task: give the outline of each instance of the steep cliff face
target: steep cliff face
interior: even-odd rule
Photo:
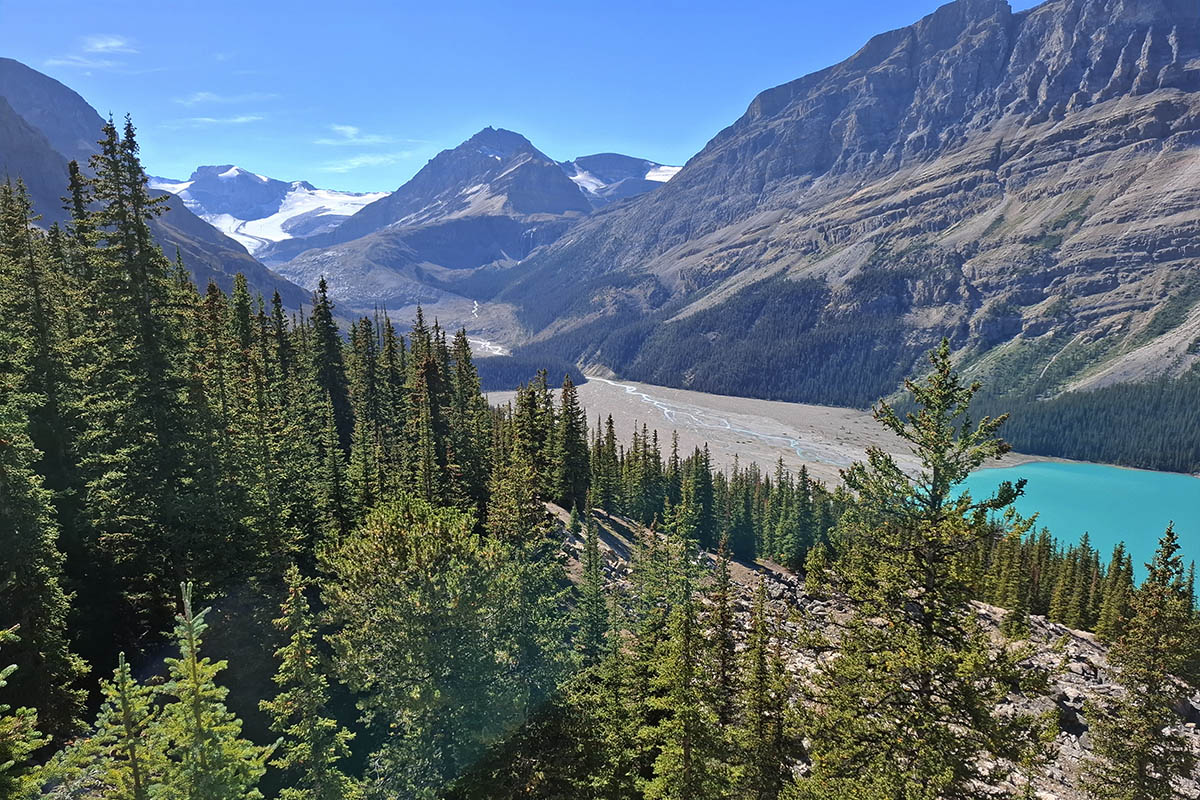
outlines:
[[[758,95],[742,118],[719,134],[661,190],[595,216],[521,266],[521,278],[498,296],[524,306],[526,333],[636,377],[711,390],[738,391],[737,375],[784,357],[797,373],[778,375],[770,396],[860,405],[890,391],[922,350],[945,334],[967,349],[974,368],[1040,393],[1191,368],[1197,357],[1200,219],[1200,17],[1193,4],[1171,0],[1055,0],[1017,14],[1003,0],[957,0],[909,27],[876,36],[847,61]],[[723,379],[713,359],[731,348],[750,362]],[[849,384],[835,374],[849,367],[865,373]],[[530,299],[549,294],[563,298],[556,308]]]

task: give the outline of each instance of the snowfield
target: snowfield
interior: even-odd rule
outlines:
[[[177,195],[187,207],[207,222],[243,245],[251,254],[271,243],[293,238],[301,219],[308,222],[318,219],[331,226],[352,215],[366,205],[387,196],[386,192],[361,194],[314,188],[302,182],[293,182],[276,211],[268,216],[254,219],[242,219],[227,213],[210,213],[188,193],[193,181],[175,181],[151,179],[151,187]],[[218,176],[225,180],[250,175],[265,184],[269,178],[234,167]],[[304,227],[311,232],[312,225]]]
[[[252,253],[270,243],[293,238],[293,234],[286,229],[289,222],[301,216],[310,215],[345,217],[350,216],[366,205],[388,195],[385,193],[354,194],[329,190],[294,187],[287,195],[276,213],[264,218],[253,220],[240,220],[227,214],[199,214],[202,218],[242,244]]]

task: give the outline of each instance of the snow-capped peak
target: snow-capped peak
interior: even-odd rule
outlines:
[[[292,238],[300,238],[330,230],[364,206],[383,197],[388,193],[355,193],[318,189],[305,181],[283,182],[230,165],[223,167],[199,167],[187,182],[151,177],[150,186],[175,194],[190,209],[215,227],[241,243],[252,253],[270,243]]]

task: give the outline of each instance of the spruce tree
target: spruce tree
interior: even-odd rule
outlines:
[[[26,342],[0,318],[0,417],[0,619],[1,631],[19,625],[21,640],[10,640],[10,656],[19,670],[11,680],[15,692],[39,706],[42,730],[63,738],[76,728],[85,698],[78,684],[86,666],[69,648],[67,625],[70,597],[62,588],[63,559],[57,547],[58,530],[50,504],[50,497],[34,467],[38,455],[28,434],[28,413],[36,398],[26,392],[24,376],[28,368]]]
[[[909,444],[921,467],[911,479],[888,453],[872,446],[866,463],[856,463],[843,476],[857,501],[843,516],[835,537],[841,551],[825,578],[853,612],[838,635],[838,658],[821,662],[807,686],[806,736],[811,740],[812,771],[799,787],[801,796],[825,799],[879,797],[930,800],[973,797],[977,781],[993,782],[1004,773],[1003,759],[1015,762],[1036,742],[1037,725],[1025,715],[998,716],[994,708],[1016,682],[1015,656],[1005,648],[995,650],[970,605],[974,590],[963,560],[994,532],[987,514],[1003,510],[1017,498],[1022,485],[1003,484],[994,496],[979,501],[954,487],[974,469],[1009,449],[995,434],[1005,418],[969,421],[969,405],[979,386],[963,384],[951,365],[948,343],[944,342],[931,356],[932,372],[925,380],[905,382],[917,410],[902,418],[885,402],[878,405],[875,418]],[[818,634],[819,647],[834,646]]]
[[[642,783],[642,791],[647,800],[702,800],[721,797],[728,791],[729,777],[727,766],[722,759],[724,749],[717,720],[708,696],[701,657],[702,649],[693,585],[686,575],[686,545],[676,540],[671,546],[676,552],[671,556],[676,568],[673,580],[678,584],[670,590],[673,596],[664,643],[651,681],[654,692],[650,699],[650,708],[661,715],[656,724],[644,730],[643,734],[655,747],[651,778]]]
[[[162,692],[169,700],[162,709],[161,730],[170,743],[167,751],[170,759],[164,778],[164,794],[184,800],[231,800],[261,798],[257,786],[273,748],[256,746],[242,737],[242,722],[224,706],[228,690],[215,683],[216,676],[227,667],[225,661],[214,662],[200,654],[202,637],[208,626],[205,620],[208,610],[192,613],[192,584],[181,585],[182,609],[176,618],[174,637],[180,652],[179,657],[166,658],[169,679]]]
[[[555,438],[556,452],[553,459],[554,466],[557,471],[555,500],[562,506],[569,509],[580,506],[585,502],[590,484],[590,468],[588,456],[586,413],[579,404],[576,388],[568,375],[563,380]]]
[[[14,708],[7,704],[0,702],[0,798],[8,799],[17,796],[23,784],[30,756],[45,744],[45,738],[38,730],[37,712],[29,707]],[[17,669],[17,665],[13,664],[0,669],[0,690],[5,687],[9,679]],[[12,644],[18,637],[13,629],[0,630],[0,645]]]
[[[605,630],[608,622],[608,612],[605,601],[604,580],[599,542],[598,523],[589,516],[585,523],[586,531],[583,559],[583,582],[577,607],[577,646],[585,667],[595,665],[603,655]]]
[[[490,468],[489,449],[491,435],[490,418],[486,401],[480,393],[480,381],[472,357],[465,329],[460,329],[454,338],[450,353],[452,362],[450,403],[447,414],[448,426],[448,460],[453,463],[451,495],[455,503],[461,507],[482,512],[486,501]]]
[[[90,736],[79,740],[64,752],[57,763],[51,762],[44,771],[49,781],[43,782],[69,791],[70,787],[83,784],[96,791],[95,784],[102,786],[102,796],[116,800],[149,800],[164,791],[163,781],[167,770],[166,745],[159,723],[159,713],[155,700],[156,690],[135,680],[122,652],[112,678],[102,684],[103,702]]]
[[[329,299],[327,282],[322,276],[312,299],[312,327],[313,341],[312,354],[314,374],[318,385],[330,399],[339,444],[344,453],[349,451],[353,429],[353,416],[350,402],[348,382],[344,365],[342,341],[334,315],[334,303]]]
[[[1106,578],[1104,597],[1096,627],[1096,634],[1103,641],[1111,643],[1119,639],[1124,629],[1129,609],[1129,599],[1134,590],[1132,570],[1123,543],[1118,543],[1114,549]]]
[[[736,658],[735,621],[734,611],[736,602],[730,570],[730,563],[726,543],[723,539],[718,550],[716,564],[711,579],[707,632],[713,699],[718,723],[724,731],[728,731],[734,722],[739,682]]]
[[[764,583],[761,577],[756,590],[743,662],[742,716],[737,738],[741,753],[742,770],[739,779],[739,796],[756,800],[773,800],[780,796],[789,774],[787,754],[783,752],[786,699],[780,693],[780,673],[775,661],[774,637],[770,628]]]
[[[274,680],[280,690],[273,700],[260,702],[260,707],[272,717],[272,729],[283,737],[272,765],[284,771],[289,777],[289,785],[279,795],[284,800],[350,800],[358,795],[358,787],[338,766],[349,754],[349,742],[354,736],[326,714],[329,701],[328,684],[318,650],[318,632],[305,595],[306,585],[298,568],[291,566],[286,575],[287,595],[281,607],[282,615],[274,623],[288,637],[287,642],[275,652],[280,664]]]
[[[401,495],[370,512],[363,523],[326,556],[324,567],[331,576],[322,593],[338,631],[333,638],[339,672],[358,695],[365,717],[389,732],[372,758],[367,791],[385,796],[436,797],[474,764],[499,733],[513,724],[511,699],[503,692],[498,635],[500,550],[476,533],[473,517],[456,509],[437,509],[419,498]]]
[[[1179,796],[1177,780],[1194,776],[1197,759],[1187,738],[1173,728],[1180,722],[1175,709],[1200,682],[1200,631],[1187,586],[1177,535],[1169,525],[1147,569],[1147,577],[1129,598],[1130,615],[1126,627],[1109,649],[1109,661],[1116,671],[1116,681],[1125,692],[1106,707],[1092,706],[1097,718],[1092,726],[1095,758],[1088,766],[1086,785],[1093,797],[1109,800],[1165,800]]]

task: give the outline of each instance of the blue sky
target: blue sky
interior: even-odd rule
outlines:
[[[81,93],[100,113],[131,114],[140,131],[145,165],[152,174],[182,179],[198,164],[233,163],[272,177],[355,191],[394,190],[432,157],[487,125],[517,130],[550,156],[562,160],[596,152],[614,151],[679,165],[743,112],[755,93],[836,62],[854,52],[874,33],[909,24],[937,7],[937,0],[743,0],[647,0],[487,2],[473,0],[429,2],[210,0],[72,2],[0,0],[1,52],[60,80]]]

